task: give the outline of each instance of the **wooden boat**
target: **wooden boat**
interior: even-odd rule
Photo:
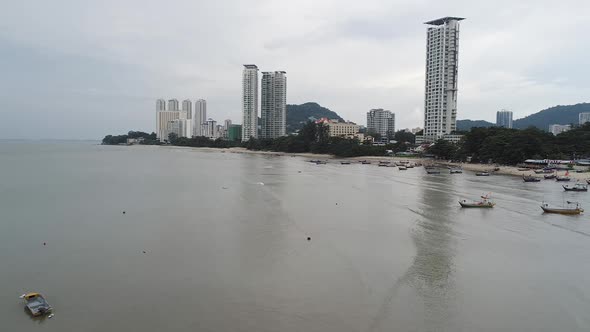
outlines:
[[[579,206],[581,205],[577,202],[572,202],[568,201],[568,206],[564,207],[555,207],[543,202],[541,206],[542,210],[546,213],[552,213],[568,215],[577,215],[585,211]]]
[[[52,308],[41,294],[37,293],[27,293],[22,296],[25,302],[26,307],[33,316],[39,316],[51,313]]]
[[[565,191],[585,192],[589,191],[588,190],[588,188],[587,184],[580,183],[576,183],[576,184],[572,186],[566,185],[561,186],[563,187]]]
[[[460,174],[462,173],[462,169],[450,169],[450,174]]]
[[[516,170],[521,171],[529,171],[529,169],[527,168],[519,168]]]
[[[363,161],[360,163],[364,165],[367,164],[371,164],[371,162],[369,161]]]
[[[427,174],[432,174],[430,175],[436,174],[440,174],[440,170],[434,169],[428,169],[426,170]]]
[[[553,170],[551,169],[543,169],[539,170],[535,170],[534,172],[537,174],[544,174],[553,173]]]
[[[409,168],[414,168],[414,165],[410,164],[408,164],[404,167]]]
[[[476,172],[475,175],[478,176],[488,176],[491,174],[487,172]]]
[[[586,180],[587,184],[590,184],[590,179],[588,179]]]
[[[405,170],[407,170],[407,167],[403,166],[398,166],[398,168],[400,171]]]
[[[347,161],[341,161],[341,164],[344,165],[350,165],[351,163]]]
[[[379,167],[387,167],[388,165],[387,164],[383,164],[379,163],[378,166]]]
[[[540,182],[541,180],[541,179],[534,176],[527,176],[523,175],[523,181],[526,182]]]
[[[486,196],[481,196],[481,200],[479,201],[466,200],[464,199],[459,201],[459,205],[460,204],[462,208],[493,208],[495,205],[495,203],[490,201],[489,199],[489,195],[484,195]]]
[[[572,179],[568,176],[557,176],[555,177],[556,181],[563,182],[568,182]]]
[[[392,163],[389,161],[379,161],[380,166],[381,164],[385,164],[386,165]]]
[[[554,179],[558,176],[554,173],[550,173],[552,174],[548,174],[544,175],[544,178],[547,179]]]
[[[327,161],[324,161],[319,160],[315,161],[315,163],[316,165],[327,164]]]

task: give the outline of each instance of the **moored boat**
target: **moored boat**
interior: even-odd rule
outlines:
[[[341,164],[344,165],[350,165],[351,163],[347,161],[341,161]]]
[[[52,308],[41,294],[32,292],[32,293],[23,294],[22,298],[24,299],[26,307],[33,316],[39,316],[47,314],[52,312]]]
[[[432,174],[432,175],[436,174],[440,174],[440,170],[434,169],[428,169],[426,170],[427,174]]]
[[[569,171],[566,171],[563,176],[557,175],[555,179],[557,180],[555,181],[566,182],[567,182],[571,180],[569,176]]]
[[[454,168],[450,169],[450,174],[460,174],[462,173],[462,169],[458,168],[452,169]]]
[[[371,164],[371,162],[369,161],[362,161],[361,164],[366,165],[367,164]]]
[[[398,168],[400,171],[403,170],[407,170],[407,167],[403,166],[398,166]]]
[[[588,187],[587,184],[580,183],[576,183],[576,184],[572,186],[566,185],[561,186],[563,187],[565,191],[585,192],[588,191]]]
[[[541,206],[542,210],[546,213],[551,213],[569,215],[576,215],[580,214],[585,211],[583,210],[578,202],[572,202],[568,201],[568,206],[564,207],[559,207],[551,206],[547,203],[543,202]]]
[[[476,172],[475,175],[478,176],[488,176],[491,174],[488,172]]]
[[[541,179],[534,176],[527,176],[523,175],[523,181],[526,182],[540,182],[541,180]]]
[[[544,177],[546,179],[554,179],[558,176],[554,173],[550,173],[552,174],[545,174]]]
[[[488,195],[482,196],[481,195],[481,200],[477,201],[469,200],[464,199],[459,201],[459,204],[464,208],[493,208],[495,205],[495,203],[490,201],[489,198],[489,193]]]

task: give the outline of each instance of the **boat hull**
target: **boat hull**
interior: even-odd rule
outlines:
[[[493,208],[495,205],[495,203],[480,204],[476,203],[471,203],[459,201],[459,205],[460,204],[462,208]]]
[[[576,215],[581,214],[584,210],[579,208],[575,209],[566,209],[552,208],[548,208],[541,206],[542,210],[546,213],[560,214],[567,215]]]

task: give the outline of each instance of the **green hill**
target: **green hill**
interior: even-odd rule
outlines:
[[[579,113],[590,112],[590,103],[580,103],[582,104],[570,105],[561,105],[552,107],[514,121],[513,124],[514,128],[522,129],[533,126],[545,131],[548,130],[549,125],[554,124],[560,124],[564,125],[569,124],[578,124],[578,117]]]
[[[496,125],[494,123],[488,122],[484,120],[471,120],[465,119],[467,120],[457,120],[456,125],[458,131],[468,131],[472,129],[470,128],[477,127],[491,127]]]
[[[338,114],[314,102],[308,102],[300,105],[287,105],[286,112],[286,127],[287,133],[292,133],[302,128],[304,124],[311,119],[319,119],[323,117],[344,121]]]

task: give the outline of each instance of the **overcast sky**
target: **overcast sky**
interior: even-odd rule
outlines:
[[[263,71],[285,70],[288,77],[288,104],[314,101],[337,112],[346,119],[365,125],[367,111],[372,108],[384,108],[396,112],[397,128],[422,126],[424,82],[426,21],[446,16],[466,17],[460,26],[458,118],[495,120],[495,111],[504,108],[514,111],[515,119],[557,104],[572,104],[590,101],[590,0],[535,1],[317,0],[243,0],[187,1],[113,0],[90,1],[76,0],[20,0],[3,2],[0,21],[0,138],[39,138],[98,139],[109,133],[124,133],[130,130],[155,131],[155,99],[160,98],[205,98],[208,102],[208,116],[220,121],[229,118],[241,124],[241,64],[254,63]]]

